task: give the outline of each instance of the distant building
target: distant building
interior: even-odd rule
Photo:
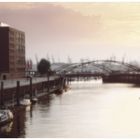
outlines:
[[[16,29],[15,29],[11,27],[6,24],[0,23],[0,79],[10,79],[24,77],[25,75],[25,33]]]

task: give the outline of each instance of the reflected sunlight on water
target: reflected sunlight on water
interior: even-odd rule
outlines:
[[[27,111],[25,115],[24,122],[23,126],[24,126],[22,135],[17,136],[24,137],[32,138],[39,137],[56,137],[67,138],[80,137],[78,138],[91,137],[140,137],[140,88],[134,86],[130,84],[102,84],[102,82],[95,83],[95,81],[85,82],[75,82],[70,85],[71,89],[67,92],[63,93],[64,94],[58,96],[54,95],[50,96],[50,100],[46,99],[42,100],[37,104],[31,107],[31,111]]]

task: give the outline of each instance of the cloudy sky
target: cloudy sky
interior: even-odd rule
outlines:
[[[16,28],[25,32],[26,36],[26,58],[31,58],[35,63],[35,54],[40,60],[40,58],[49,56],[51,59],[52,55],[56,61],[61,61],[67,62],[68,55],[71,58],[73,62],[78,61],[82,58],[91,60],[96,59],[104,59],[109,58],[112,56],[117,56],[115,57],[121,60],[124,56],[126,60],[135,60],[140,61],[140,3],[0,3],[0,21],[8,24]]]

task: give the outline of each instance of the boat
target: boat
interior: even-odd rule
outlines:
[[[33,97],[31,101],[34,105],[38,100],[38,98],[37,97]]]
[[[30,99],[24,99],[20,101],[20,105],[27,106],[31,105],[31,103]]]
[[[13,113],[8,109],[1,109],[0,112],[0,126],[2,125],[6,125],[4,124],[11,122],[13,119]]]
[[[31,105],[31,101],[29,95],[25,95],[23,99],[20,101],[20,105],[26,106],[30,106]]]

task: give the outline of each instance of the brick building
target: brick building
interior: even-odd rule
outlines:
[[[25,33],[16,29],[13,28],[5,24],[1,23],[0,24],[0,79],[10,79],[24,77],[25,75]]]

